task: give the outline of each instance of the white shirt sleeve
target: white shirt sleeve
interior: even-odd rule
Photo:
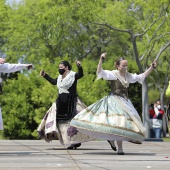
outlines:
[[[15,64],[3,63],[5,64],[0,64],[0,72],[7,73],[16,72],[26,68],[27,64]]]
[[[128,75],[129,79],[129,83],[134,83],[138,81],[141,85],[142,84],[146,77],[144,73],[138,74],[134,73],[136,74],[133,74],[129,73]]]
[[[106,80],[116,80],[117,79],[113,72],[114,71],[104,70],[102,69],[100,73],[96,76],[98,76],[98,79],[102,78]]]
[[[141,85],[145,79],[145,77],[146,77],[144,73],[140,74],[138,74],[134,73],[136,74],[128,73],[127,72],[129,83],[132,83],[139,82]],[[102,69],[100,73],[96,76],[98,76],[98,79],[102,78],[106,80],[116,80],[117,78],[115,74],[114,75],[114,70],[110,71],[108,70],[104,70]]]
[[[159,112],[158,108],[154,108],[155,113],[158,117]]]

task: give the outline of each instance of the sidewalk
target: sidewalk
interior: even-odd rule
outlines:
[[[81,147],[76,150],[66,150],[58,141],[54,141],[51,143],[47,143],[42,140],[0,140],[0,170],[143,170],[147,169],[162,170],[170,170],[170,142],[148,142],[144,141],[142,145],[138,145],[127,142],[123,143],[125,155],[119,155],[111,149],[109,144],[105,141],[95,141],[91,142],[83,143]]]

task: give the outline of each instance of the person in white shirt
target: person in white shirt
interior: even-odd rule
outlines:
[[[124,155],[122,145],[122,141],[127,141],[139,144],[141,144],[145,137],[146,130],[142,123],[141,119],[136,110],[132,104],[128,96],[128,88],[130,83],[138,82],[142,84],[144,80],[152,71],[156,66],[156,62],[153,62],[149,69],[143,73],[138,75],[127,72],[128,65],[128,61],[122,57],[115,62],[116,70],[103,70],[102,67],[103,58],[107,57],[105,52],[100,57],[100,58],[97,70],[97,74],[99,78],[102,78],[111,82],[111,93],[107,96],[101,99],[95,103],[89,106],[74,117],[71,122],[71,126],[76,127],[80,131],[94,137],[95,138],[99,138],[107,140],[110,144],[112,149],[116,151],[117,150],[114,143],[115,139],[117,141],[118,151],[118,155]]]
[[[0,58],[0,73],[10,73],[19,71],[23,69],[28,69],[32,68],[32,64],[19,64],[21,63],[15,64],[5,63],[4,64],[5,60],[6,59]]]
[[[0,57],[0,73],[10,73],[19,71],[23,69],[28,69],[32,68],[32,64],[15,64],[5,63],[5,59]],[[1,107],[0,109],[0,130],[3,130],[3,122],[2,118]]]

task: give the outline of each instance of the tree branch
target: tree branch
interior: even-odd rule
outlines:
[[[145,50],[145,52],[143,54],[140,58],[141,61],[145,56],[148,58],[150,56],[150,54],[153,49],[155,44],[157,41],[160,40],[162,37],[165,37],[166,34],[169,34],[169,32],[165,33],[165,34],[160,34],[158,38],[155,39],[152,44],[150,50]],[[149,47],[149,45],[147,47]],[[147,54],[147,57],[146,54]],[[167,40],[168,41],[168,40]],[[148,53],[148,54],[147,53]]]
[[[161,89],[160,85],[156,82],[158,81],[154,81],[156,80],[150,75],[149,74],[149,78],[151,78],[151,79],[159,90]]]
[[[135,34],[136,37],[141,36],[142,36],[148,32],[151,28],[161,17],[159,17],[151,23],[148,29],[146,29],[143,33],[139,34]]]
[[[156,62],[160,56],[165,49],[169,46],[170,46],[170,41],[162,47],[161,48],[157,55],[155,59]]]
[[[149,57],[151,53],[151,51],[152,51],[154,47],[156,42],[164,36],[165,35],[161,35],[156,39],[155,39],[148,53],[147,57]]]
[[[154,33],[152,37],[149,41],[149,44],[156,36],[157,31],[161,28],[161,26],[165,23],[166,19],[165,18],[162,22],[157,28]]]
[[[148,29],[146,29],[143,33],[139,34],[135,34],[135,36],[142,36],[147,33],[156,22],[160,19],[162,15],[161,15],[163,11],[167,8],[168,8],[169,4],[166,4],[168,5],[164,8],[161,9],[163,10],[161,10],[158,18],[153,21],[150,25]],[[161,28],[161,24],[162,26],[164,24],[164,20],[162,24],[161,23],[160,26]],[[165,18],[165,20],[166,20],[166,19]],[[159,28],[159,27],[158,26],[158,28]]]
[[[95,45],[94,45],[87,51],[89,52],[87,52],[82,56],[80,57],[83,58],[84,58],[90,54],[92,50],[97,46]]]
[[[110,28],[111,30],[120,31],[118,32],[123,32],[130,33],[130,31],[125,29],[125,30],[120,29],[115,27],[113,27],[105,23],[106,24],[99,23],[95,23],[93,24],[98,25]]]

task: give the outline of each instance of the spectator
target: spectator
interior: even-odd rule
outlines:
[[[161,109],[161,104],[160,100],[157,100],[155,104],[154,103],[154,107],[150,107],[149,113],[150,115],[150,138],[161,138],[162,128],[162,118],[164,114],[164,110]]]

